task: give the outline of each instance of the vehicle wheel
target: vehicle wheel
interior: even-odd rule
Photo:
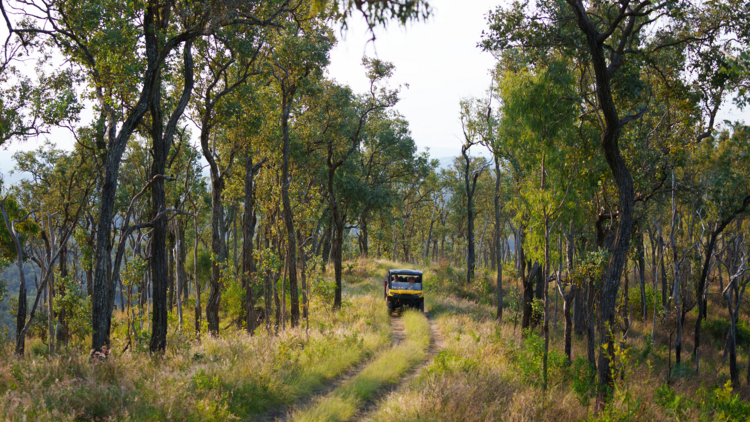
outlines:
[[[419,309],[423,314],[424,312],[424,301],[420,301],[419,308]]]
[[[394,303],[389,301],[388,303],[387,301],[387,306],[389,313],[393,313],[395,309]]]

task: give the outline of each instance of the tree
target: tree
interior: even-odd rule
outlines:
[[[601,124],[601,150],[617,187],[618,201],[617,229],[607,270],[604,274],[599,306],[599,332],[602,349],[599,356],[600,406],[609,395],[613,381],[609,363],[614,355],[613,331],[615,322],[615,306],[620,280],[627,256],[633,223],[635,192],[630,168],[623,157],[619,141],[626,125],[641,118],[648,110],[643,104],[628,104],[625,96],[615,95],[629,88],[628,81],[631,61],[657,57],[664,50],[678,50],[689,47],[699,51],[706,45],[716,45],[724,27],[721,13],[712,16],[712,5],[698,6],[686,3],[676,7],[666,3],[636,2],[612,2],[585,4],[580,0],[567,0],[566,4],[537,2],[537,12],[528,11],[525,4],[517,3],[507,9],[500,7],[489,15],[490,29],[483,42],[484,48],[496,51],[518,46],[534,57],[543,57],[553,52],[575,56],[580,44],[585,45],[587,66],[591,68],[595,79],[597,111]],[[619,117],[623,108],[629,109],[626,117]],[[706,132],[711,133],[713,120],[711,118]],[[653,60],[647,64],[658,67],[657,61]],[[647,31],[653,31],[654,36],[646,37]]]
[[[297,245],[293,211],[289,196],[291,141],[289,127],[290,114],[295,95],[300,85],[304,85],[308,78],[320,77],[322,69],[328,62],[328,52],[332,46],[332,36],[326,27],[315,21],[307,22],[303,25],[296,21],[287,26],[284,36],[279,42],[273,53],[273,75],[278,87],[281,104],[281,127],[283,147],[282,160],[282,179],[281,192],[284,222],[287,234],[287,264],[289,269],[289,278],[291,302],[291,326],[296,327],[299,323],[299,299],[297,277]]]

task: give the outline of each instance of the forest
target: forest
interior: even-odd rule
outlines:
[[[510,421],[750,421],[750,270],[750,125],[722,118],[724,109],[743,110],[750,99],[750,4],[745,0],[629,0],[501,1],[487,12],[476,48],[492,56],[491,84],[483,94],[458,100],[461,137],[451,158],[419,151],[408,120],[398,109],[407,86],[393,82],[399,65],[373,55],[361,58],[368,89],[359,92],[329,76],[331,51],[354,19],[364,19],[372,33],[429,23],[438,6],[431,0],[140,0],[0,0],[4,43],[0,57],[0,145],[35,145],[12,154],[13,170],[0,180],[0,417],[7,420]],[[417,269],[424,309],[391,309],[390,269]],[[76,141],[70,150],[53,142],[62,132]]]

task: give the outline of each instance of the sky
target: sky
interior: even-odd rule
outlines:
[[[498,0],[474,0],[468,1],[432,0],[433,14],[427,21],[410,23],[405,27],[394,25],[375,31],[376,38],[374,42],[368,42],[372,37],[363,20],[353,20],[331,53],[330,76],[339,82],[348,84],[356,93],[368,90],[368,83],[360,59],[365,55],[394,63],[395,69],[391,84],[395,86],[402,85],[401,99],[396,108],[409,122],[413,137],[420,151],[429,147],[432,158],[460,155],[462,135],[459,114],[459,102],[462,98],[483,96],[490,86],[491,77],[489,72],[494,63],[494,58],[477,47],[482,31],[486,26],[485,15],[497,4]]]
[[[410,23],[403,27],[393,23],[386,29],[375,29],[375,42],[362,19],[352,19],[346,32],[337,32],[339,41],[332,51],[328,75],[340,83],[347,84],[357,93],[368,90],[368,82],[360,61],[364,55],[391,62],[395,65],[394,75],[390,82],[392,87],[402,85],[400,101],[395,108],[409,121],[413,139],[421,152],[429,148],[432,159],[459,156],[462,136],[459,114],[459,101],[463,98],[484,96],[490,85],[490,71],[494,63],[493,57],[476,46],[486,25],[486,14],[503,0],[430,0],[434,14],[425,21]],[[13,166],[12,155],[14,151],[36,149],[44,140],[16,142],[0,147],[0,171],[7,182],[14,183],[21,175],[8,175]],[[740,111],[731,105],[720,110],[717,121],[742,119],[750,123],[750,110]],[[60,148],[72,149],[73,141],[71,134],[63,130],[57,130],[46,136]],[[475,154],[488,155],[484,150],[478,150]]]

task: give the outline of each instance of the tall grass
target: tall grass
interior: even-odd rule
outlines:
[[[322,387],[325,383],[390,344],[389,317],[381,301],[371,294],[346,288],[346,307],[339,311],[319,309],[311,315],[309,339],[303,327],[282,331],[278,336],[269,336],[261,329],[252,337],[240,331],[230,331],[216,338],[206,337],[201,341],[192,340],[179,332],[170,332],[168,349],[163,356],[152,356],[144,352],[132,351],[112,354],[104,361],[91,360],[85,351],[73,349],[54,356],[30,356],[23,360],[16,360],[8,350],[0,356],[0,419],[63,420],[188,420],[204,421],[253,418],[271,409],[290,404]]]

